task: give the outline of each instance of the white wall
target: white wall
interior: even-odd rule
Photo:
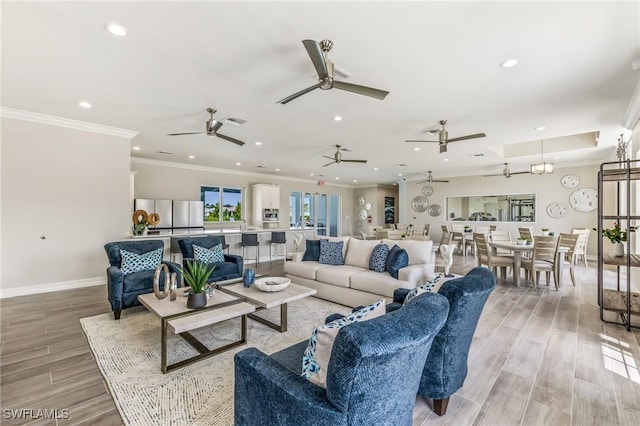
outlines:
[[[251,185],[258,183],[271,183],[280,185],[280,227],[289,229],[290,201],[290,192],[297,191],[316,193],[336,194],[342,196],[342,234],[348,234],[350,222],[354,219],[350,213],[354,208],[353,188],[345,186],[320,185],[316,183],[257,174],[247,175],[235,171],[210,168],[136,158],[132,158],[131,165],[131,170],[136,171],[135,178],[134,192],[135,198],[169,199],[186,200],[200,200],[200,186],[225,186],[245,188],[245,203],[251,203]],[[251,223],[251,205],[245,205],[245,212],[247,223]],[[343,218],[349,216],[348,221]]]
[[[425,184],[417,184],[413,182],[408,182],[408,205],[401,206],[407,209],[409,222],[415,224],[430,223],[430,233],[434,241],[439,242],[442,234],[440,225],[462,224],[477,225],[479,222],[456,222],[446,221],[446,196],[494,195],[501,194],[531,193],[536,194],[536,222],[530,223],[496,222],[500,230],[510,230],[513,239],[518,235],[517,230],[518,226],[533,226],[536,232],[540,233],[540,228],[548,228],[556,233],[563,232],[570,232],[572,227],[584,227],[591,228],[597,226],[597,209],[588,213],[578,212],[570,207],[569,198],[574,189],[568,189],[563,187],[560,182],[561,178],[567,174],[575,174],[581,179],[578,188],[590,188],[597,189],[597,176],[598,166],[579,167],[558,169],[552,174],[536,176],[528,175],[515,175],[508,179],[503,177],[490,177],[470,176],[455,178],[448,178],[450,183],[433,183],[427,184],[434,188],[433,196],[428,197],[430,204],[438,204],[442,206],[442,214],[435,218],[426,213],[416,213],[411,208],[410,202],[416,196],[421,195],[421,189]],[[563,202],[569,209],[569,213],[563,219],[553,219],[546,214],[546,206],[553,201]],[[588,255],[596,256],[597,246],[596,232],[592,231],[588,245]],[[489,222],[480,222],[485,224]]]
[[[84,285],[91,281],[95,283],[106,282],[105,268],[109,265],[103,246],[108,241],[125,238],[129,232],[129,175],[130,143],[128,138],[2,117],[1,158],[2,171],[1,260],[0,290],[2,297]]]

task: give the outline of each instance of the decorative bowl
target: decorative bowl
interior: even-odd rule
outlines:
[[[288,287],[291,281],[290,279],[282,277],[263,277],[265,278],[256,279],[253,285],[259,290],[266,292],[272,292],[279,291],[283,290]]]

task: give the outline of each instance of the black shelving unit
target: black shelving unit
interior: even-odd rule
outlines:
[[[630,246],[631,234],[628,235],[624,257],[616,257],[611,253],[604,253],[604,238],[601,231],[605,228],[605,221],[617,221],[622,229],[627,229],[632,225],[632,221],[640,221],[640,215],[632,210],[631,201],[631,181],[640,180],[640,160],[625,160],[627,161],[610,162],[601,164],[598,175],[598,302],[600,309],[600,319],[604,322],[624,325],[628,331],[639,326],[632,324],[632,316],[640,316],[640,293],[631,291],[631,268],[640,267],[640,255],[631,253]],[[614,265],[616,269],[617,285],[616,289],[604,289],[604,265]],[[610,197],[615,192],[616,196],[616,214],[604,214],[605,197]],[[611,311],[618,314],[620,321],[613,321],[604,319],[604,311]],[[605,192],[605,185],[608,181],[615,183],[615,191],[609,191]],[[626,283],[621,282],[621,274],[623,267],[626,271]],[[621,196],[626,199],[626,206],[622,206]]]

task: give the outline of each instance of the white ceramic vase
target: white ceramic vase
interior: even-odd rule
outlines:
[[[625,243],[619,242],[618,243],[614,243],[614,255],[617,257],[622,257],[625,255],[624,244]]]

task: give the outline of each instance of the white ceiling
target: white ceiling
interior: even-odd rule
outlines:
[[[117,2],[23,2],[2,4],[2,106],[139,131],[131,145],[142,148],[134,156],[311,179],[325,174],[324,180],[349,184],[389,183],[398,179],[398,174],[425,176],[428,169],[438,177],[500,172],[506,160],[515,172],[540,159],[539,150],[523,149],[522,156],[503,146],[545,139],[545,159],[559,167],[612,160],[624,119],[640,74],[630,68],[632,61],[640,57],[639,2],[387,2]],[[275,102],[314,83],[315,71],[301,41],[326,39],[335,42],[329,58],[353,77],[347,81],[390,91],[384,101],[337,90],[316,90],[284,105]],[[219,132],[248,142],[244,147],[204,135],[168,137],[166,133],[203,131],[209,105],[218,109],[217,119],[235,115],[249,121],[240,127],[225,124]],[[403,140],[436,138],[422,132],[435,127],[440,119],[446,119],[450,138],[484,131],[486,138],[451,143],[447,154],[438,154],[438,144],[420,144],[420,152]],[[344,159],[368,159],[367,165],[345,163],[323,167],[328,161],[322,155],[332,156],[337,143],[354,150],[343,154]],[[592,145],[562,143],[562,137],[593,132],[600,136]],[[102,28],[111,21],[127,26],[130,35],[119,39]],[[512,69],[499,68],[500,62],[513,57],[521,62]],[[94,107],[86,111],[76,105],[81,99],[91,102]],[[157,154],[158,150],[173,152],[172,156]],[[340,123],[333,120],[335,114],[345,117]]]

